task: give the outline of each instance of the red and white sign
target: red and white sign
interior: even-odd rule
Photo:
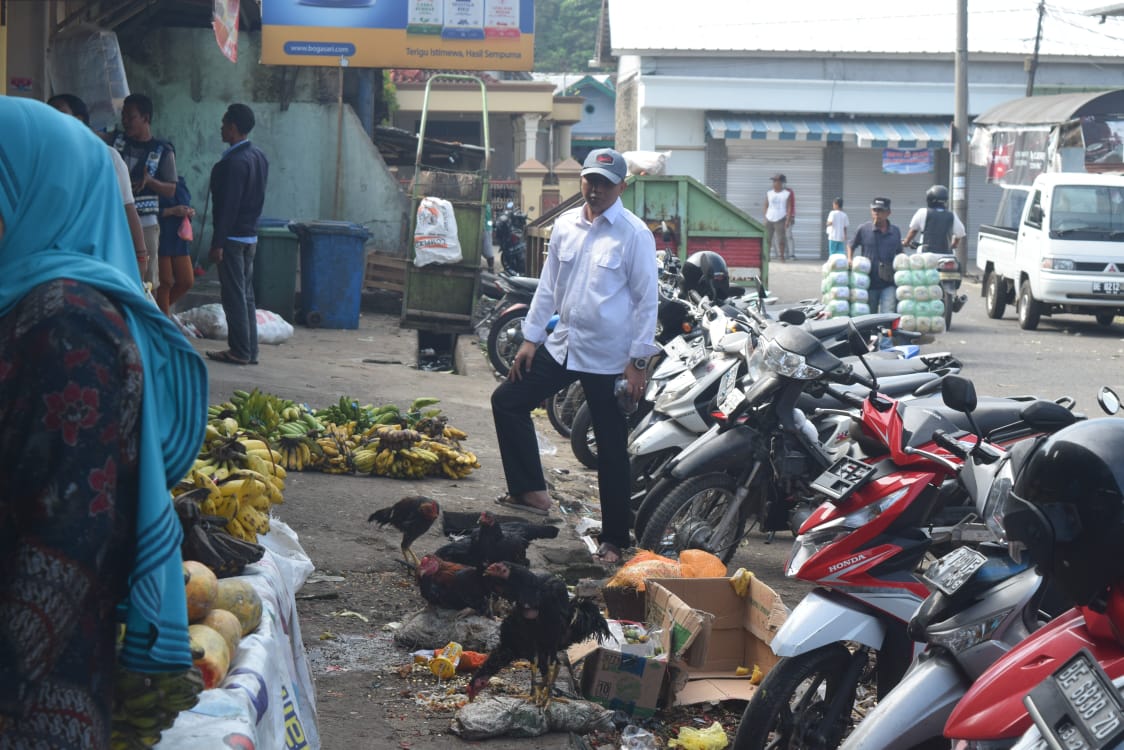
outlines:
[[[213,0],[213,16],[212,25],[215,33],[216,41],[223,55],[232,62],[237,62],[237,53],[240,0]]]

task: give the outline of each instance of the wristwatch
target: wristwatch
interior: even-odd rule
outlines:
[[[637,370],[642,371],[646,370],[648,366],[648,359],[642,357],[640,358],[633,358],[631,361],[632,366]]]

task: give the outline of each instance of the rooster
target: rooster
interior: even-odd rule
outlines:
[[[434,555],[426,555],[418,563],[416,577],[422,597],[431,604],[437,607],[462,611],[469,610],[484,614],[488,611],[488,588],[481,572],[477,568],[442,560]]]
[[[423,496],[404,497],[392,506],[380,509],[370,515],[367,522],[376,522],[381,527],[389,525],[402,532],[401,551],[405,560],[415,565],[419,563],[417,556],[411,549],[411,545],[430,528],[440,513],[440,508],[436,500]]]
[[[469,700],[474,699],[487,685],[490,678],[516,659],[532,659],[541,681],[538,685],[532,671],[532,699],[536,706],[545,707],[551,702],[553,686],[560,666],[558,652],[594,636],[600,643],[610,637],[608,626],[593,599],[581,598],[571,601],[564,581],[556,575],[536,573],[521,565],[497,561],[484,570],[485,577],[493,579],[493,587],[496,594],[512,602],[514,607],[501,624],[499,643],[473,675],[468,686]]]
[[[522,565],[528,565],[527,550],[532,540],[556,538],[559,532],[556,526],[517,521],[499,523],[493,514],[485,510],[480,516],[477,528],[468,536],[440,547],[435,554],[443,560],[474,566],[482,569],[495,562],[510,562]]]

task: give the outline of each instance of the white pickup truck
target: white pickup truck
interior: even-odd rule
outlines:
[[[1051,173],[1040,175],[1031,186],[1006,186],[995,225],[980,226],[976,262],[983,274],[983,292],[989,317],[1001,319],[1008,304],[1015,302],[1020,328],[1034,331],[1042,315],[1058,313],[1094,315],[1099,325],[1110,326],[1115,316],[1124,313],[1124,174]]]

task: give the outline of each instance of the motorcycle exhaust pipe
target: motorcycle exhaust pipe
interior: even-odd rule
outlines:
[[[959,312],[963,307],[966,303],[968,298],[967,295],[962,294],[960,295],[956,295],[953,299],[953,309],[954,313]]]

